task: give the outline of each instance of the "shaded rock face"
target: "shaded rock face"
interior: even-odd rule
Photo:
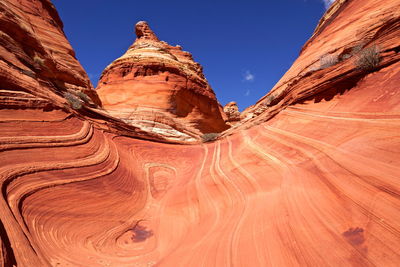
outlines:
[[[236,124],[234,123],[240,120],[240,113],[236,102],[232,101],[225,105],[223,110],[227,116],[227,122],[231,124],[232,125]]]
[[[398,248],[400,244],[400,118],[399,1],[352,0],[336,2],[293,66],[272,91],[244,114],[240,125],[223,133],[215,142],[199,145],[176,145],[138,139],[126,136],[132,132],[138,134],[137,129],[95,109],[76,112],[70,110],[37,108],[44,102],[62,103],[63,97],[46,100],[26,92],[16,90],[17,78],[1,86],[8,95],[0,103],[0,266],[290,266],[397,266],[400,259]],[[347,40],[355,44],[371,36],[366,47],[375,42],[381,47],[379,66],[371,70],[359,70],[349,58],[329,67],[320,69],[320,54],[343,51],[347,54]],[[18,12],[20,18],[26,19],[33,13],[25,7],[40,3],[33,1],[3,1],[6,12]],[[19,88],[36,88],[45,95],[53,92],[53,87],[38,87],[39,77],[28,81],[22,73]],[[1,50],[2,73],[8,71],[13,78],[14,65],[5,66],[5,57],[14,55]],[[36,12],[46,14],[46,6],[36,6]],[[30,43],[16,42],[16,47],[30,48]],[[68,73],[77,72],[82,68],[75,66]],[[45,36],[35,35],[36,41],[41,41]],[[61,45],[69,46],[65,39]]]
[[[157,121],[177,129],[176,124],[181,124],[188,128],[202,133],[213,132],[220,132],[230,127],[225,124],[226,117],[212,90],[202,72],[202,67],[194,61],[190,53],[183,51],[180,46],[171,46],[164,42],[159,40],[146,22],[142,21],[136,24],[135,29],[137,39],[124,55],[117,59],[104,70],[98,85],[97,89],[105,109],[113,115],[134,123],[140,123],[144,114],[154,114],[154,118],[146,118],[146,121],[163,120]]]

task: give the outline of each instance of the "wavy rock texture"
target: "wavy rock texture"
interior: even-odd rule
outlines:
[[[399,1],[352,0],[337,2],[318,31],[306,45],[299,58],[270,94],[247,110],[248,119],[225,133],[224,137],[212,143],[199,145],[176,145],[135,139],[109,129],[116,126],[111,117],[76,114],[66,110],[34,108],[46,105],[46,100],[27,93],[13,91],[14,87],[2,85],[2,89],[7,101],[16,101],[11,110],[9,105],[2,105],[0,111],[0,183],[1,187],[0,210],[0,266],[308,266],[398,266],[400,239],[400,120]],[[348,53],[348,49],[365,40],[366,35],[371,37],[366,47],[376,42],[381,48],[380,65],[370,70],[356,69],[353,56],[320,70],[320,56],[327,52]]]
[[[202,68],[198,63],[194,62],[191,54],[182,50],[180,46],[171,46],[157,38],[146,22],[142,21],[136,24],[135,29],[137,37],[134,43],[123,56],[117,59],[104,70],[100,79],[97,89],[105,108],[111,115],[124,119],[128,124],[141,125],[146,129],[149,122],[152,127],[149,131],[165,131],[169,129],[175,131],[176,139],[187,140],[187,136],[180,132],[183,127],[197,133],[220,132],[230,127],[225,122],[226,116],[217,100],[213,91],[202,73]],[[155,121],[159,125],[153,125]]]

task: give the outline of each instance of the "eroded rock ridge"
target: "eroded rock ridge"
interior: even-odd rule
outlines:
[[[173,138],[185,140],[192,138],[191,135],[213,132],[220,132],[229,128],[226,122],[226,116],[213,91],[202,73],[202,67],[194,61],[191,54],[182,50],[181,46],[171,46],[164,42],[159,40],[146,22],[140,21],[135,25],[136,40],[124,55],[114,61],[104,70],[98,85],[97,90],[103,103],[104,108],[114,116],[124,119],[128,123],[142,126],[150,131],[161,131]]]

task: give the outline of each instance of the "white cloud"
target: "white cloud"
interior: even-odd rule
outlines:
[[[335,0],[323,0],[325,7],[325,8],[329,8],[330,6]]]
[[[244,80],[247,81],[251,82],[254,81],[255,77],[248,69],[244,74]]]
[[[245,97],[246,95],[246,97],[250,95],[250,89],[247,89],[244,95]]]

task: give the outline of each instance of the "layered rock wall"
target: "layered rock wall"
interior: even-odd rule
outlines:
[[[74,94],[80,91],[89,96],[88,100],[97,105],[101,105],[87,75],[76,58],[73,50],[67,40],[63,31],[63,25],[52,3],[47,0],[19,1],[5,0],[0,2],[0,23],[1,27],[0,46],[0,96],[2,100],[2,105],[36,105],[31,101],[25,101],[24,97],[19,100],[17,96],[13,96],[15,91],[30,94],[31,98],[46,99],[54,106],[69,106],[63,96],[67,92]]]
[[[259,100],[256,105],[249,107],[241,115],[249,121],[265,120],[276,114],[289,105],[308,100],[316,101],[329,100],[336,94],[340,94],[356,86],[359,81],[371,72],[392,64],[400,60],[398,34],[400,11],[400,5],[399,1],[372,0],[367,2],[354,1],[336,1],[322,18],[310,40],[305,44],[298,58],[287,72],[267,95]],[[373,47],[379,48],[379,64],[372,69],[365,69],[357,67],[357,62],[367,50]]]
[[[227,117],[227,122],[231,124],[231,125],[235,125],[240,119],[241,114],[240,113],[236,102],[232,101],[233,102],[230,102],[224,106],[224,111]]]
[[[202,72],[202,67],[194,61],[190,53],[183,51],[180,46],[173,47],[158,39],[147,23],[142,21],[137,23],[135,27],[137,38],[134,43],[123,56],[117,59],[104,70],[100,79],[97,89],[105,109],[115,116],[134,123],[140,123],[142,114],[156,113],[160,117],[164,117],[173,122],[167,126],[177,128],[172,124],[182,124],[201,133],[220,132],[230,127],[225,124],[226,117],[212,90]]]

